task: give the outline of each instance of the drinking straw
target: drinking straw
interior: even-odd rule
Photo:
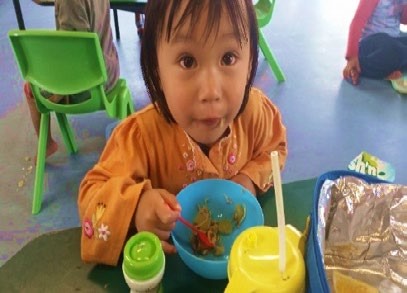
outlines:
[[[278,155],[278,151],[271,151],[271,159],[273,179],[274,186],[275,192],[276,205],[278,226],[279,238],[279,269],[282,274],[284,274],[286,269],[286,256],[285,225],[284,204],[283,202],[282,187],[280,169]]]

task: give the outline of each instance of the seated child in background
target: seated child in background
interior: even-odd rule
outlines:
[[[119,77],[120,73],[119,62],[117,52],[113,42],[112,34],[110,24],[110,0],[55,0],[55,17],[57,30],[78,31],[93,32],[97,33],[99,37],[107,70],[108,80],[106,84],[106,90],[113,88]],[[24,83],[24,90],[27,101],[33,125],[38,136],[39,132],[41,115],[38,111],[31,89],[28,83]],[[67,97],[56,95],[42,91],[42,94],[47,97],[52,101],[56,103],[79,103],[88,97],[88,92],[81,93]],[[50,128],[49,129],[46,154],[47,158],[58,150],[58,145],[52,137]]]
[[[115,128],[98,162],[86,175],[80,185],[78,204],[83,231],[81,242],[81,258],[86,261],[115,265],[119,260],[124,244],[132,230],[154,232],[161,240],[165,252],[174,254],[175,248],[167,241],[180,213],[176,195],[182,188],[198,180],[209,178],[223,178],[239,183],[256,195],[263,193],[270,187],[269,176],[271,172],[270,153],[275,150],[279,151],[280,167],[284,166],[287,154],[286,132],[279,110],[261,91],[252,87],[257,67],[258,51],[258,37],[256,19],[251,0],[200,1],[188,0],[149,0],[147,4],[143,40],[141,44],[141,65],[144,78],[152,104],[124,120]]]
[[[402,70],[407,69],[407,36],[400,36],[400,24],[407,24],[407,0],[360,0],[358,7],[350,26],[346,56],[347,63],[343,71],[343,77],[356,85],[359,81],[360,76],[376,79],[396,79],[402,76]]]

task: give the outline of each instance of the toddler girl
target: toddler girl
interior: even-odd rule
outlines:
[[[145,26],[141,50],[141,65],[144,78],[152,104],[120,123],[113,132],[97,164],[86,175],[81,184],[78,202],[83,231],[81,246],[81,255],[84,260],[113,265],[117,263],[127,237],[133,230],[154,232],[162,241],[163,249],[169,254],[176,250],[167,240],[181,212],[175,196],[182,188],[195,181],[207,178],[220,178],[232,180],[242,185],[256,195],[266,191],[270,187],[269,176],[271,172],[270,151],[279,151],[281,169],[285,163],[287,152],[286,133],[279,111],[261,91],[252,87],[257,66],[258,50],[258,40],[256,18],[251,0],[196,1],[192,0],[149,0],[146,9]]]

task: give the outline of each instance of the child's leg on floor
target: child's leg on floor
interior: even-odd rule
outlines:
[[[359,49],[359,60],[361,68],[361,75],[365,77],[377,79],[383,79],[388,77],[395,78],[400,77],[404,61],[404,56],[406,53],[406,47],[400,42],[399,38],[395,38],[383,33],[378,33],[367,37],[360,42]]]
[[[404,36],[403,36],[399,38],[400,46],[402,49],[402,60],[403,58],[402,65],[402,69],[403,71],[407,70],[407,37],[405,33]]]

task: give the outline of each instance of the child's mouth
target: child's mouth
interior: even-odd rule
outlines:
[[[221,121],[221,119],[219,118],[210,118],[206,119],[199,120],[200,122],[200,123],[209,128],[215,128],[220,125]]]

